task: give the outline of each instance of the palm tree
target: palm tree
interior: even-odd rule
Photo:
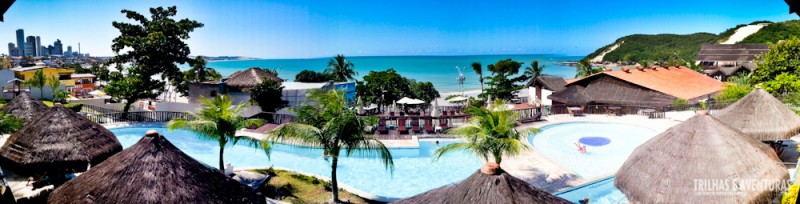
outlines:
[[[328,63],[328,67],[325,71],[325,73],[332,75],[336,81],[342,81],[353,80],[355,75],[358,73],[353,70],[354,64],[347,60],[344,55],[339,54],[332,58]]]
[[[254,145],[259,145],[269,155],[269,148],[268,144],[249,137],[238,137],[234,134],[239,130],[251,126],[259,126],[262,120],[254,119],[246,119],[239,113],[246,107],[246,103],[234,105],[229,96],[225,95],[221,95],[212,99],[201,97],[201,106],[198,110],[198,113],[190,113],[190,118],[194,120],[189,120],[182,118],[173,119],[166,124],[170,131],[177,129],[183,129],[195,132],[199,138],[210,140],[216,140],[219,144],[219,167],[220,171],[224,172],[224,166],[223,157],[224,149],[228,142],[232,141],[235,145],[238,140],[245,140]]]
[[[55,101],[59,87],[61,84],[59,79],[55,76],[49,76],[51,77],[47,77],[47,83],[50,87],[53,94],[53,96],[52,100]]]
[[[516,119],[518,114],[504,108],[504,104],[498,100],[491,107],[487,108],[470,107],[465,111],[472,115],[470,121],[465,125],[449,130],[448,134],[455,135],[464,138],[466,142],[449,144],[435,151],[434,155],[437,160],[447,153],[455,151],[470,151],[481,157],[486,161],[490,161],[488,157],[493,157],[495,163],[500,164],[504,155],[509,156],[515,156],[530,148],[521,141],[525,135],[533,133],[538,133],[539,130],[535,128],[528,129],[521,131],[516,130]]]
[[[524,72],[524,75],[528,76],[532,79],[536,78],[536,77],[540,76],[543,71],[545,67],[544,65],[540,66],[539,67],[539,62],[536,60],[535,60],[531,62],[531,66],[526,68]]]
[[[482,73],[482,66],[480,62],[473,62],[471,65],[472,68],[474,72],[478,75],[479,75],[479,81],[481,84],[481,93],[483,92],[484,88],[484,81]]]
[[[580,60],[576,69],[576,78],[585,77],[593,74],[597,72],[597,69],[593,68],[593,67],[591,63],[588,59],[584,59]]]
[[[43,88],[47,83],[47,79],[42,69],[39,70],[35,71],[31,78],[25,81],[24,84],[25,85],[38,88],[40,91],[40,98],[38,99],[42,100],[43,98]]]
[[[364,127],[370,123],[369,119],[360,117],[346,106],[343,93],[334,90],[328,92],[316,91],[310,92],[309,99],[313,105],[307,104],[292,109],[295,113],[299,123],[291,123],[285,124],[271,131],[268,135],[268,139],[272,141],[281,141],[306,144],[321,147],[325,155],[331,157],[331,180],[333,201],[338,203],[337,167],[340,154],[343,150],[347,157],[354,153],[359,153],[371,155],[379,155],[386,168],[393,170],[394,166],[391,154],[384,144],[375,138],[364,136]]]

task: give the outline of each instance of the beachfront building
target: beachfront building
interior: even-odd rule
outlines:
[[[703,67],[706,74],[718,80],[723,81],[727,79],[728,77],[737,75],[741,73],[749,73],[756,69],[754,62],[757,56],[768,51],[770,47],[766,44],[704,44],[700,50],[696,62]]]
[[[528,100],[532,104],[539,103],[543,106],[547,106],[552,105],[552,101],[548,97],[554,92],[561,91],[565,89],[566,82],[564,78],[557,76],[545,75],[541,75],[529,81],[526,86],[528,90],[528,96],[533,96],[532,100]]]
[[[582,106],[587,105],[628,105],[650,107],[665,107],[670,105],[678,99],[685,99],[688,104],[695,104],[702,100],[710,98],[722,90],[723,83],[686,67],[652,67],[647,68],[639,67],[632,69],[624,67],[620,70],[608,70],[582,78],[569,81],[564,90],[558,91],[549,96],[554,105]]]
[[[188,102],[196,104],[200,103],[200,97],[214,97],[224,93],[232,97],[234,103],[241,103],[250,101],[250,89],[251,89],[265,80],[275,80],[281,82],[283,87],[282,99],[287,101],[291,108],[306,102],[306,96],[309,91],[319,89],[330,89],[345,90],[347,101],[355,101],[355,82],[328,82],[316,83],[294,82],[288,82],[276,76],[261,69],[255,68],[250,68],[243,71],[238,71],[225,78],[215,81],[208,81],[189,85],[189,91]]]

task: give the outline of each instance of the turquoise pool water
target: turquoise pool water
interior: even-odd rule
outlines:
[[[434,140],[420,140],[420,149],[390,149],[394,159],[395,169],[393,174],[384,168],[380,160],[368,156],[356,155],[341,158],[338,165],[338,175],[339,182],[371,194],[392,198],[401,198],[408,197],[445,185],[457,182],[466,178],[482,166],[478,158],[471,154],[464,152],[456,152],[446,155],[437,161],[432,160],[431,155],[438,148]],[[321,149],[279,144],[274,145],[269,159],[262,151],[242,144],[225,147],[224,160],[233,164],[234,168],[261,167],[272,166],[307,173],[330,177],[330,167],[329,162],[323,159]],[[164,127],[125,127],[110,129],[117,137],[124,148],[131,146],[141,138],[147,130],[154,129],[165,135],[168,140],[187,154],[208,165],[214,167],[218,166],[218,154],[219,148],[216,142],[198,139],[192,132],[180,130],[170,132]],[[439,147],[455,141],[440,140]]]
[[[555,195],[575,203],[584,198],[589,198],[591,204],[611,204],[626,203],[629,201],[621,191],[614,187],[614,177],[610,177],[587,184],[559,192],[555,193]]]
[[[529,137],[529,141],[534,147],[559,165],[572,171],[577,175],[586,179],[591,179],[603,176],[609,176],[617,171],[634,149],[657,134],[655,130],[634,125],[614,123],[582,122],[570,122],[545,126],[540,133]],[[584,154],[579,151],[579,146],[587,149]]]

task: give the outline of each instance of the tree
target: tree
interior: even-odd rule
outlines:
[[[602,69],[598,69],[594,68],[590,61],[588,59],[584,59],[579,61],[578,65],[576,68],[576,73],[575,78],[579,78],[588,76],[597,73],[602,72]]]
[[[721,92],[714,98],[719,101],[734,101],[738,100],[742,98],[751,92],[753,88],[751,84],[752,78],[752,73],[746,74],[740,73],[739,75],[728,78],[728,81]]]
[[[488,162],[491,156],[497,164],[500,164],[503,156],[514,156],[518,155],[523,151],[530,148],[521,141],[525,135],[538,132],[539,130],[534,128],[521,131],[516,130],[517,125],[516,120],[518,113],[514,113],[509,110],[503,109],[503,102],[497,101],[489,108],[479,107],[481,108],[471,107],[467,108],[466,112],[472,115],[468,123],[464,125],[449,130],[448,134],[457,136],[462,138],[466,141],[462,143],[453,143],[438,149],[434,152],[435,159],[439,159],[445,154],[456,151],[468,151],[474,153]]]
[[[494,64],[488,66],[490,71],[492,72],[492,76],[486,78],[490,80],[486,83],[491,86],[480,96],[485,97],[489,97],[486,95],[490,95],[495,98],[503,100],[509,100],[514,97],[514,92],[515,92],[525,87],[519,83],[526,80],[527,76],[523,75],[514,77],[519,71],[523,63],[507,59],[504,60],[501,60]]]
[[[531,62],[531,66],[530,66],[525,69],[524,74],[530,78],[531,79],[533,79],[541,75],[544,70],[545,66],[543,65],[539,66],[539,62],[536,60],[535,60]]]
[[[345,104],[344,94],[335,90],[326,92],[314,91],[310,93],[309,98],[312,102],[293,109],[296,114],[298,121],[281,126],[267,134],[269,139],[273,141],[284,141],[292,143],[301,143],[321,147],[326,155],[331,157],[331,173],[332,195],[334,203],[339,203],[338,193],[337,168],[340,154],[343,150],[345,155],[349,156],[355,153],[360,153],[372,155],[379,155],[386,168],[393,171],[394,165],[390,151],[379,139],[364,136],[364,127],[368,125],[367,119],[357,116],[355,112],[349,109]]]
[[[109,81],[110,73],[107,65],[94,62],[89,69],[89,73],[90,73],[96,76],[96,80],[101,81]]]
[[[440,93],[436,90],[431,82],[417,82],[414,80],[409,80],[409,82],[414,99],[415,98],[425,101],[426,103],[430,103],[431,101],[435,100],[440,97]]]
[[[336,82],[341,82],[350,80],[354,80],[353,76],[358,74],[353,69],[354,65],[341,54],[332,58],[328,63],[328,67],[325,71],[325,73],[330,74]]]
[[[218,80],[223,78],[222,75],[212,68],[206,67],[206,61],[203,57],[199,56],[192,60],[188,62],[192,65],[192,68],[183,72],[182,83],[181,81],[175,90],[185,96],[189,95],[189,85],[192,83],[198,83],[206,81],[213,81]]]
[[[481,92],[485,91],[484,90],[484,81],[482,69],[482,66],[480,62],[473,62],[471,65],[472,68],[474,72],[478,75],[479,75],[479,81],[481,84]]]
[[[234,134],[239,130],[251,126],[260,126],[262,121],[257,119],[245,119],[240,113],[247,105],[247,103],[242,103],[235,106],[229,96],[225,95],[221,95],[212,99],[200,98],[201,106],[198,110],[198,113],[190,113],[190,118],[195,119],[191,121],[181,118],[174,118],[166,124],[170,131],[177,129],[183,129],[195,132],[197,136],[203,139],[217,141],[220,147],[219,154],[219,167],[220,171],[224,172],[224,163],[223,159],[224,149],[228,142],[235,144],[240,140],[245,140],[251,144],[260,146],[269,155],[269,144],[249,137],[238,137]]]
[[[173,18],[178,13],[175,5],[165,9],[162,7],[150,8],[150,19],[134,11],[126,10],[120,11],[129,19],[134,20],[136,24],[114,21],[112,24],[121,34],[112,41],[112,50],[117,54],[110,59],[108,63],[115,63],[122,74],[112,78],[112,82],[107,86],[107,93],[115,98],[127,100],[123,109],[126,114],[131,104],[143,97],[153,97],[164,91],[164,80],[168,79],[176,87],[183,81],[183,75],[177,65],[185,63],[191,60],[188,56],[190,52],[188,45],[183,41],[189,39],[189,34],[197,28],[203,27],[203,24],[193,20],[183,19],[177,21]],[[156,75],[161,75],[162,82],[151,78]],[[130,67],[123,68],[122,64],[130,64]]]
[[[52,100],[55,102],[57,97],[57,93],[61,84],[61,83],[58,77],[54,75],[47,77],[47,83],[50,87],[53,94],[53,96]]]
[[[763,88],[767,91],[773,94],[784,94],[798,90],[797,84],[794,83],[794,80],[798,79],[800,74],[800,54],[800,40],[796,37],[792,37],[787,40],[770,46],[768,51],[757,57],[756,64],[757,68],[753,72],[751,84],[754,85],[759,83],[763,83]]]
[[[35,71],[31,78],[30,78],[24,82],[24,86],[25,85],[38,88],[40,91],[40,98],[38,99],[42,100],[44,99],[43,94],[43,87],[47,84],[47,80],[48,80],[43,71],[42,69]]]
[[[0,111],[0,134],[11,134],[15,132],[22,127],[22,126],[24,122],[23,120],[18,118],[13,115],[3,111]]]
[[[384,71],[371,71],[368,75],[364,76],[363,81],[357,82],[356,90],[358,95],[366,102],[382,105],[391,105],[393,101],[398,100],[405,96],[411,96],[412,94],[407,80],[396,72],[392,67]]]
[[[317,72],[310,70],[302,70],[302,71],[298,73],[295,77],[295,81],[298,82],[325,82],[332,81],[334,77],[330,75],[323,72]]]
[[[255,87],[250,90],[250,99],[251,103],[255,103],[260,107],[263,112],[274,112],[278,109],[284,107],[289,103],[286,101],[281,99],[282,95],[283,87],[280,82],[269,79],[264,78],[261,83],[257,84]]]

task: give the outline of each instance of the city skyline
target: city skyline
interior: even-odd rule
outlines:
[[[46,46],[41,44],[41,36],[28,35],[27,37],[25,34],[24,29],[17,29],[15,33],[17,39],[16,44],[13,41],[8,43],[7,55],[12,56],[42,56],[61,55],[69,57],[75,54],[80,54],[84,55],[89,53],[81,53],[79,48],[78,52],[73,52],[70,45],[67,46],[67,52],[63,52],[63,45],[58,37],[53,43]],[[80,48],[80,43],[78,43],[78,47]]]
[[[243,1],[221,2],[206,1],[134,2],[105,2],[83,1],[57,2],[32,0],[16,2],[5,15],[6,21],[1,24],[0,38],[14,43],[14,31],[19,28],[42,37],[42,41],[49,42],[59,39],[73,46],[82,42],[83,50],[96,56],[109,56],[113,54],[110,48],[111,40],[119,34],[111,25],[111,21],[129,21],[119,11],[123,9],[133,10],[148,16],[149,7],[177,5],[179,18],[189,18],[204,23],[205,27],[196,30],[187,41],[192,50],[192,55],[225,56],[243,56],[265,58],[308,58],[325,57],[340,53],[350,56],[414,55],[534,54],[541,53],[576,55],[585,55],[621,37],[632,34],[655,34],[666,33],[685,34],[699,32],[719,33],[738,24],[744,24],[759,20],[782,21],[794,19],[782,1],[693,1],[647,2],[629,1],[599,2],[509,2],[498,4],[485,1],[457,2],[434,2],[414,1],[399,3],[360,1],[339,3],[308,1]],[[93,12],[76,12],[89,9]]]

